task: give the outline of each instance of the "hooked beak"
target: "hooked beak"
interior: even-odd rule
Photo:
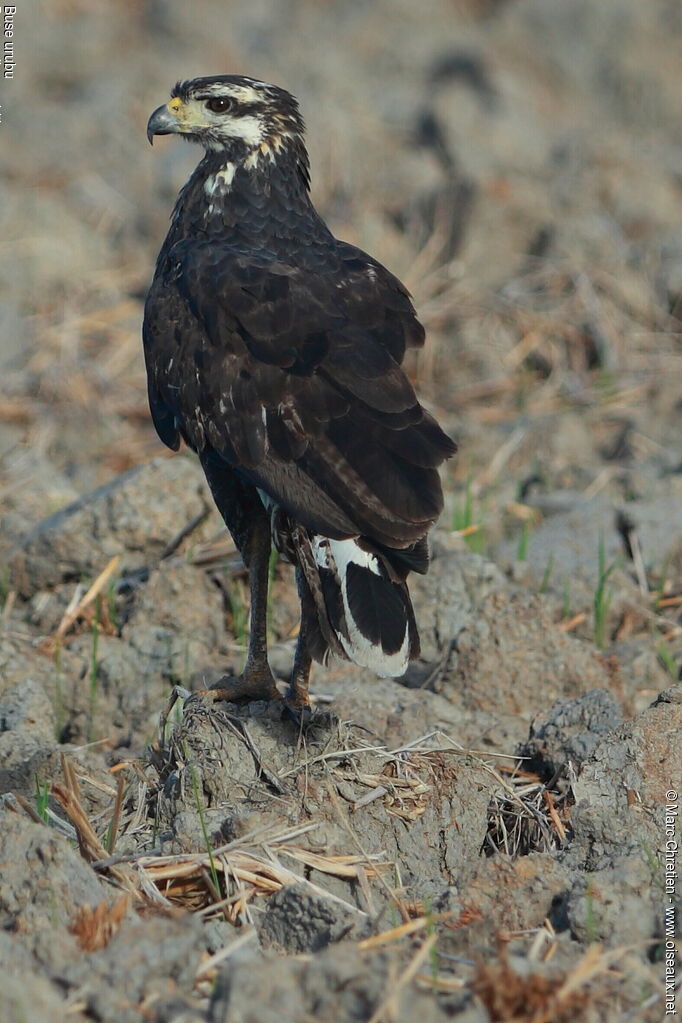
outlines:
[[[147,137],[149,142],[153,145],[153,137],[156,135],[162,135],[176,133],[181,130],[178,119],[175,113],[169,109],[167,105],[162,105],[152,113],[147,125]]]

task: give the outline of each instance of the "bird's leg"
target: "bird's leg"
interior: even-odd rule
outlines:
[[[267,653],[267,608],[269,581],[269,566],[271,547],[270,525],[266,518],[259,520],[252,537],[249,566],[250,595],[251,599],[249,641],[246,663],[241,678],[257,692],[263,694],[253,698],[277,699],[281,698],[268,662]]]
[[[302,608],[301,628],[299,634],[292,673],[286,698],[286,711],[299,728],[318,727],[328,730],[338,725],[338,719],[335,714],[311,707],[308,691],[309,679],[312,661],[308,639],[309,623],[305,608]]]
[[[297,712],[310,706],[308,691],[309,679],[312,662],[307,640],[307,622],[305,614],[303,614],[295,654],[293,668],[286,700],[288,707]]]
[[[247,558],[251,598],[249,639],[246,663],[239,678],[226,677],[205,693],[216,699],[231,701],[242,700],[278,700],[282,698],[269,665],[267,657],[267,602],[269,578],[269,561],[271,545],[269,522],[264,516],[256,520],[251,534]]]

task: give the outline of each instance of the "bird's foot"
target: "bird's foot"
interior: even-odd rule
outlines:
[[[283,697],[277,686],[269,666],[246,667],[240,676],[224,676],[215,683],[210,689],[200,690],[200,694],[216,702],[221,701],[227,702],[242,703],[261,701],[281,701]]]
[[[306,731],[310,728],[317,728],[327,731],[331,731],[337,727],[340,719],[332,711],[311,705],[309,701],[304,703],[296,698],[290,687],[285,699],[285,707],[284,712],[294,723],[300,729]]]

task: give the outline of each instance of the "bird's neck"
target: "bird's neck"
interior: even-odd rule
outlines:
[[[311,204],[308,189],[307,158],[303,146],[287,145],[277,150],[257,151],[238,161],[230,160],[230,154],[223,151],[208,152],[179,196],[173,221],[179,236],[196,235],[220,236],[240,245],[265,247],[276,251],[304,235],[330,234]]]

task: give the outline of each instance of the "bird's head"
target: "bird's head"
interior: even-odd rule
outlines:
[[[199,143],[208,151],[224,151],[228,159],[237,163],[246,162],[250,156],[254,162],[263,156],[273,160],[283,147],[293,144],[302,145],[304,126],[295,98],[285,90],[273,85],[242,76],[224,75],[199,78],[177,83],[168,102],[153,112],[146,127],[150,143],[155,135],[178,134]]]

